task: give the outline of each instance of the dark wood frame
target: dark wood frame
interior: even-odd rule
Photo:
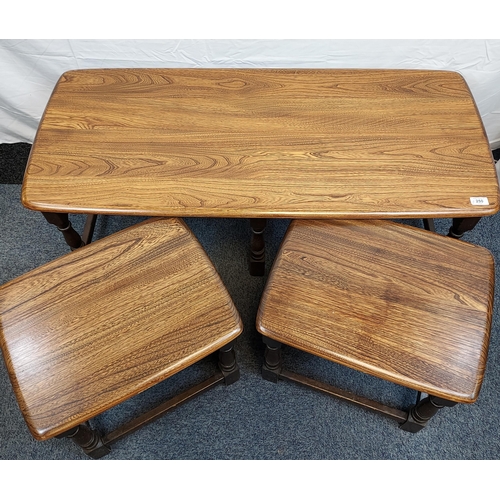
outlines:
[[[167,412],[186,402],[222,382],[229,385],[240,379],[239,367],[235,359],[234,340],[219,350],[218,366],[219,371],[204,381],[186,390],[162,403],[151,410],[142,414],[107,434],[103,435],[92,427],[89,421],[82,423],[67,431],[57,436],[57,438],[69,438],[79,446],[85,454],[94,459],[98,459],[110,453],[112,444],[163,416]]]
[[[263,336],[263,342],[265,343],[264,362],[262,369],[263,379],[276,383],[280,380],[288,380],[311,388],[386,416],[390,417],[399,423],[402,430],[413,433],[418,432],[424,428],[432,417],[442,408],[453,406],[457,403],[431,395],[422,396],[421,392],[417,393],[417,402],[405,411],[386,405],[376,401],[344,390],[329,384],[321,382],[283,368],[282,355],[282,344],[272,339]]]

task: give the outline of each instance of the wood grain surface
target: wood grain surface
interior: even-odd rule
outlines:
[[[27,208],[44,211],[167,216],[338,218],[429,217],[474,217],[492,214],[498,210],[498,187],[493,160],[483,126],[467,84],[457,72],[408,70],[187,69],[98,69],[70,71],[61,76],[49,101],[32,148],[23,185],[22,200]],[[488,205],[472,205],[470,197],[487,197]]]
[[[385,221],[292,221],[272,270],[258,312],[257,329],[266,336],[296,348],[398,384],[458,402],[473,402],[477,398],[484,375],[492,317],[494,282],[494,260],[488,250],[422,230]]]
[[[220,348],[238,336],[242,329],[241,320],[220,278],[196,239],[182,221],[171,219],[158,219],[143,223],[103,239],[32,271],[0,287],[0,343],[18,402],[31,432],[38,439],[48,439],[81,423],[181,370]]]

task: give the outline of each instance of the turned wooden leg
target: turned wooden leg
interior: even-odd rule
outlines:
[[[267,219],[250,219],[250,223],[252,232],[250,250],[249,271],[251,276],[263,276],[265,271],[265,244],[263,234],[267,223]]]
[[[453,218],[453,223],[449,230],[448,236],[458,239],[462,237],[465,232],[473,229],[479,221],[481,217],[476,217],[474,218]]]
[[[72,227],[68,214],[60,213],[42,212],[43,215],[48,222],[56,226],[58,230],[62,233],[66,242],[72,250],[79,248],[83,246],[83,242],[80,236],[76,230]]]
[[[79,425],[76,427],[56,437],[59,438],[70,438],[74,442],[81,447],[85,454],[94,459],[98,459],[110,453],[110,448],[103,443],[101,435],[96,431],[91,428],[88,422]]]
[[[276,383],[278,382],[282,367],[281,343],[278,342],[266,337],[263,337],[263,341],[266,345],[264,355],[264,362],[262,370],[262,375],[264,379]]]
[[[240,379],[240,374],[239,367],[236,360],[233,341],[219,350],[219,367],[224,377],[225,383],[227,386],[235,382]]]
[[[415,405],[411,406],[408,412],[408,417],[406,421],[400,425],[400,429],[410,432],[415,433],[423,429],[427,423],[438,411],[444,407],[453,407],[456,403],[445,399],[433,396],[427,396],[421,400]]]

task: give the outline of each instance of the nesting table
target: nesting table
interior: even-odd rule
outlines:
[[[474,226],[480,218],[498,212],[498,183],[488,141],[472,96],[462,76],[455,72],[414,70],[260,69],[91,69],[65,72],[57,83],[42,118],[28,162],[22,190],[22,203],[28,208],[39,211],[62,231],[68,244],[75,249],[90,239],[96,214],[156,216],[249,218],[252,226],[251,274],[262,274],[264,258],[263,232],[267,218],[335,218],[340,219],[453,218],[450,235],[457,237]],[[73,213],[90,214],[82,239],[71,226],[67,215]]]

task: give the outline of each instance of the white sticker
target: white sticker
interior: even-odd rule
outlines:
[[[472,205],[478,205],[485,206],[489,205],[489,202],[487,197],[470,197],[470,201]]]

